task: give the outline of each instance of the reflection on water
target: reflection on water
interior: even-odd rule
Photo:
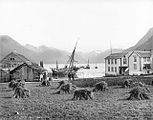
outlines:
[[[99,63],[97,64],[90,64],[90,69],[81,69],[77,72],[77,76],[80,78],[84,78],[95,77],[100,77],[104,76],[105,68],[104,63]],[[44,66],[47,70],[51,71],[50,67],[51,68],[56,68],[56,64],[45,64]],[[65,64],[59,64],[59,68],[63,68]],[[85,66],[88,64],[80,64],[77,66]],[[94,68],[97,66],[97,69]]]

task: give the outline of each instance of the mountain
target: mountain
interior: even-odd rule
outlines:
[[[0,60],[6,56],[6,55],[15,50],[17,52],[23,55],[32,61],[38,63],[42,60],[47,64],[48,63],[55,63],[56,60],[60,61],[58,62],[60,63],[64,63],[66,62],[68,58],[67,55],[71,54],[70,53],[65,51],[52,48],[49,48],[45,46],[35,47],[29,44],[25,46],[23,46],[7,35],[0,35]]]
[[[126,51],[137,50],[148,50],[153,49],[153,28],[150,28],[146,34],[139,40],[137,44],[127,49]]]
[[[32,56],[36,54],[32,51],[31,51],[28,49],[24,47],[17,42],[13,39],[7,35],[1,35],[0,38],[0,60],[6,56],[6,55],[15,50],[16,51],[18,52],[19,50],[20,54],[26,55],[25,56],[32,61],[34,61],[34,60]]]
[[[104,61],[105,63],[104,58],[110,54],[111,52],[109,48],[109,50],[101,51],[98,50],[89,52],[87,53],[79,52],[79,55],[83,57],[84,59],[83,63],[87,63],[89,58],[89,62],[92,63],[104,63]],[[112,49],[113,54],[114,53],[121,52],[124,50],[122,49]]]
[[[36,47],[33,46],[29,44],[26,44],[25,47],[30,50],[36,52],[40,52],[40,50]]]
[[[6,55],[15,50],[19,53],[23,55],[29,59],[30,60],[34,62],[38,63],[41,61],[42,61],[46,64],[55,64],[56,60],[58,60],[58,63],[63,63],[65,64],[69,58],[69,57],[71,54],[72,53],[62,50],[51,47],[48,47],[43,45],[38,47],[33,46],[29,44],[27,44],[24,46],[20,44],[13,39],[7,35],[0,35],[0,60],[6,56]],[[104,62],[104,58],[108,55],[110,54],[110,50],[107,50],[103,52],[98,50],[89,52],[81,52],[76,49],[75,60],[79,63],[87,63],[87,62],[89,58],[90,63],[100,63]],[[119,49],[114,49],[113,52],[120,52],[123,50]]]

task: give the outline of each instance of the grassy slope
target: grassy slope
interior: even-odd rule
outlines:
[[[0,84],[0,119],[4,118],[6,119],[15,120],[22,119],[27,120],[31,119],[32,120],[43,118],[46,120],[64,120],[62,119],[69,120],[95,120],[93,119],[102,120],[122,120],[126,119],[131,120],[135,117],[135,120],[148,120],[149,118],[153,118],[153,97],[151,97],[151,100],[136,101],[132,101],[120,100],[125,98],[129,95],[124,93],[130,90],[126,89],[114,87],[109,87],[109,91],[105,92],[97,92],[96,91],[94,100],[86,100],[88,101],[82,100],[72,101],[71,99],[73,95],[71,94],[67,95],[63,94],[59,95],[51,94],[57,90],[53,89],[58,85],[54,83],[51,87],[37,87],[38,83],[34,84],[35,83],[28,83],[26,84],[27,88],[31,90],[31,97],[29,98],[21,99],[9,98],[13,93],[7,86],[7,84]],[[15,116],[15,111],[19,112],[19,114]],[[150,85],[151,92],[153,93],[153,87],[152,89]]]

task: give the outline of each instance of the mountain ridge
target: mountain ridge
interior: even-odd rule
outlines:
[[[71,53],[70,52],[51,47],[48,47],[44,45],[42,45],[38,47],[33,46],[29,44],[28,44],[24,46],[20,44],[9,36],[7,35],[0,35],[0,60],[4,57],[11,52],[15,50],[21,54],[22,54],[30,60],[39,63],[40,61],[44,61],[45,64],[55,64],[56,60],[58,60],[58,63],[66,63],[69,58],[67,57],[71,55]],[[80,63],[87,63],[88,59],[90,60],[90,63],[104,63],[104,58],[108,56],[111,52],[110,50],[100,51],[82,52],[77,50],[75,55],[75,59]],[[136,50],[153,50],[153,28],[150,28],[142,38],[133,46],[125,50],[121,49],[113,49],[113,52],[126,52]]]
[[[22,45],[10,37],[11,36],[5,35],[0,35],[0,60],[6,56],[6,55],[15,50],[26,57],[33,62],[39,63],[40,61],[44,61],[45,64],[54,64],[58,59],[58,63],[66,63],[69,58],[68,56],[72,55],[71,54],[70,52],[64,50],[56,49],[58,48],[49,47],[42,45],[38,47],[33,46],[29,44],[25,45]],[[95,50],[97,51],[85,52],[76,51],[75,58],[79,63],[87,63],[88,59],[90,60],[90,63],[100,63],[104,62],[104,58],[111,53],[109,52],[111,51],[104,51],[104,55],[103,56],[103,51]],[[118,51],[123,51],[120,49],[118,49]],[[114,51],[116,51],[115,48]]]
[[[151,28],[150,28],[142,38],[133,46],[125,50],[126,51],[139,50],[147,50],[149,48],[151,47],[145,45],[145,47],[142,45],[147,44],[149,43],[147,43],[153,36],[153,27]]]

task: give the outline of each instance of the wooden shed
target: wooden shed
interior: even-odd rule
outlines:
[[[10,80],[9,77],[9,73],[6,71],[2,69],[0,69],[0,82],[8,82]]]
[[[39,78],[39,76],[41,72],[43,69],[44,68],[42,68],[36,64],[33,63],[31,64],[24,63],[20,65],[14,69],[10,71],[10,73],[12,76],[12,78],[16,80],[19,79],[27,81],[37,81]]]

